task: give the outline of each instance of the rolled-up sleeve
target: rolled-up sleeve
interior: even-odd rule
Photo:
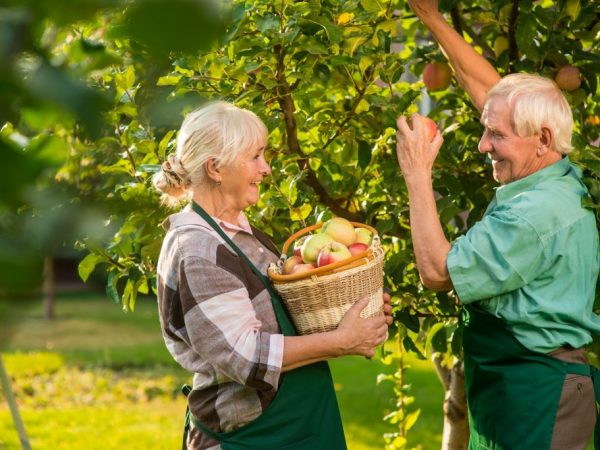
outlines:
[[[524,219],[508,211],[491,213],[475,224],[465,235],[454,242],[447,258],[447,267],[456,292],[462,303],[466,304],[506,293],[524,286],[541,272],[546,262],[543,244],[534,228]]]
[[[269,390],[277,387],[283,359],[283,335],[264,331],[261,322],[257,316],[253,302],[270,301],[269,293],[265,289],[252,299],[241,281],[230,272],[202,258],[195,257],[183,259],[180,269],[180,295],[184,313],[184,320],[190,344],[196,353],[215,368],[219,382],[232,381],[260,390]]]

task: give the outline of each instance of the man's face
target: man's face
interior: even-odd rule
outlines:
[[[510,109],[508,103],[502,98],[492,98],[487,104],[482,115],[481,122],[485,128],[484,133],[480,140],[478,148],[481,153],[487,153],[492,162],[494,179],[501,184],[506,184],[525,177],[539,170],[543,167],[537,152],[539,143],[539,139],[537,135],[526,137],[520,137],[513,130],[511,124]]]

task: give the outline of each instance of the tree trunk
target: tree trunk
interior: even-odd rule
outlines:
[[[44,314],[46,319],[51,320],[54,318],[54,269],[53,258],[50,256],[46,256],[44,260],[44,264],[43,283],[42,289],[44,308]]]
[[[468,418],[465,387],[464,380],[464,367],[462,361],[455,359],[450,369],[442,364],[442,356],[438,355],[432,358],[438,375],[445,389],[444,412],[444,424],[441,450],[466,450],[468,447],[469,437]]]

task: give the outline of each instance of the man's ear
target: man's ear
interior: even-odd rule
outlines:
[[[538,136],[538,143],[537,152],[538,156],[542,156],[553,149],[553,135],[551,130],[546,127],[542,127],[542,128]]]
[[[210,159],[206,161],[204,165],[205,169],[206,172],[209,178],[216,182],[221,181],[221,176],[220,171],[217,165],[216,160],[215,158],[210,158]]]

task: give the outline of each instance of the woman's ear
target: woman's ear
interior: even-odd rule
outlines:
[[[542,127],[542,128],[538,136],[538,147],[537,152],[538,156],[542,156],[553,149],[553,135],[551,130],[546,127]]]
[[[204,165],[206,173],[210,179],[216,182],[218,182],[221,180],[221,176],[220,171],[217,165],[216,160],[215,158],[210,158],[210,159],[206,161]]]

